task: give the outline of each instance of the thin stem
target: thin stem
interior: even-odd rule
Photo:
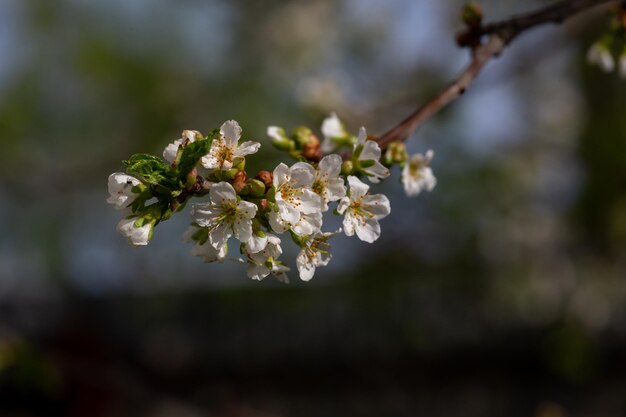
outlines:
[[[404,141],[423,123],[459,97],[466,91],[488,62],[502,53],[506,47],[522,33],[530,29],[549,23],[560,23],[575,15],[601,5],[619,4],[622,0],[571,0],[560,2],[542,9],[513,17],[505,21],[483,25],[477,28],[471,28],[461,34],[459,38],[473,38],[475,42],[470,41],[466,44],[477,45],[472,47],[472,60],[466,69],[451,83],[432,99],[415,111],[403,121],[376,139],[383,150],[391,143],[395,141]]]

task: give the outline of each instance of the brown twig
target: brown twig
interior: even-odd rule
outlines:
[[[459,34],[460,46],[472,46],[472,59],[468,67],[450,84],[431,100],[421,107],[400,123],[376,139],[383,149],[393,142],[406,140],[424,122],[437,113],[464,93],[488,62],[492,59],[499,56],[508,45],[522,33],[532,28],[549,23],[560,23],[579,13],[601,5],[612,4],[618,4],[622,0],[566,0],[533,12],[516,16],[506,21],[470,28]]]

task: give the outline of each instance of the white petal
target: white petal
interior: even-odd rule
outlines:
[[[329,139],[336,138],[344,138],[347,134],[346,129],[341,121],[338,117],[336,113],[332,112],[330,116],[324,119],[322,123],[321,130],[324,137]]]
[[[349,211],[345,216],[343,222],[343,229],[346,235],[349,236],[353,236],[355,232],[356,225],[358,221]]]
[[[327,185],[326,192],[326,197],[328,201],[336,201],[346,196],[346,188],[344,184],[344,180],[341,178],[336,178],[329,181]]]
[[[241,144],[237,149],[235,153],[235,157],[241,157],[252,154],[256,153],[259,149],[261,145],[257,142],[251,141],[246,141]]]
[[[246,243],[246,250],[250,253],[257,253],[265,249],[268,243],[268,239],[267,236],[259,236],[253,233],[250,239]]]
[[[326,175],[330,178],[338,177],[341,171],[341,166],[343,161],[341,156],[336,154],[326,155],[320,162],[319,165],[319,170],[321,175]]]
[[[303,162],[298,162],[290,168],[291,177],[293,181],[293,187],[296,188],[305,187],[310,188],[314,182],[316,173],[314,168],[310,164]]]
[[[364,196],[369,191],[369,186],[364,183],[358,178],[355,176],[348,176],[348,181],[350,188],[349,194],[350,196],[350,200],[354,201]]]
[[[225,182],[221,182],[212,186],[209,192],[209,196],[212,203],[218,206],[223,206],[223,205],[236,202],[236,193],[234,189],[230,183]]]
[[[108,191],[110,196],[106,201],[110,204],[114,205],[116,209],[120,210],[126,208],[134,201],[138,194],[132,192],[132,188],[141,183],[137,178],[121,173],[112,173],[108,179]]]
[[[145,224],[140,227],[135,227],[135,222],[138,218],[132,218],[128,219],[124,218],[118,223],[117,228],[118,231],[127,238],[129,243],[134,246],[143,246],[147,245],[150,238],[150,234],[153,226],[149,223]]]
[[[390,171],[385,167],[378,161],[375,161],[374,165],[370,167],[363,170],[365,173],[369,174],[368,178],[370,182],[374,183],[378,183],[380,179],[388,177],[390,175]]]
[[[375,195],[368,195],[363,198],[363,209],[376,216],[377,219],[381,219],[389,215],[391,211],[389,199],[385,195],[381,194],[377,194]]]
[[[274,235],[270,234],[268,234],[267,237],[268,242],[271,243],[271,244],[279,247],[281,243],[281,239],[278,237]],[[281,252],[282,254],[282,249]]]
[[[379,238],[381,232],[380,227],[378,220],[374,219],[366,219],[364,223],[360,222],[356,223],[355,229],[356,233],[360,240],[364,241],[368,243],[372,243]]]
[[[258,207],[253,203],[241,200],[243,201],[237,202],[237,210],[238,216],[247,219],[251,219],[255,217]]]
[[[290,175],[290,171],[288,166],[283,163],[281,163],[274,169],[273,174],[273,186],[278,187],[282,184],[288,179]]]
[[[289,283],[289,279],[287,274],[290,270],[290,268],[284,265],[283,265],[278,264],[274,265],[272,269],[272,273],[276,278],[278,280],[281,282],[288,284]]]
[[[212,246],[218,250],[223,248],[227,241],[233,234],[232,225],[222,222],[213,228],[209,233],[209,240]]]
[[[218,261],[219,262],[223,261],[226,255],[226,244],[219,250],[216,249],[211,245],[208,242],[202,245],[198,244],[193,246],[191,252],[192,256],[198,256],[203,258],[204,262],[210,263]]]
[[[367,140],[367,132],[365,128],[366,127],[361,127],[359,130],[357,141],[358,144],[365,144]]]
[[[219,214],[220,210],[208,203],[196,203],[192,205],[191,212],[191,216],[193,220],[198,226],[203,227],[210,227],[214,226],[214,217]]]
[[[289,229],[289,227],[283,223],[278,212],[271,212],[269,215],[269,222],[271,227],[273,231],[280,234],[283,233]]]
[[[211,169],[217,169],[221,168],[220,163],[220,161],[214,155],[208,154],[210,155],[203,156],[201,159],[201,164],[204,168]]]
[[[315,272],[316,266],[312,263],[308,262],[308,257],[305,249],[302,249],[296,258],[296,262],[299,273],[301,280],[306,281],[310,281],[313,277]]]
[[[340,214],[344,214],[345,211],[349,208],[350,204],[350,199],[347,197],[343,197],[338,204],[337,211]]]
[[[171,164],[175,161],[177,154],[179,146],[184,142],[180,139],[178,139],[168,145],[167,145],[163,152],[163,156],[164,160],[165,160]]]
[[[245,219],[246,218],[237,217],[233,225],[234,234],[237,239],[244,243],[250,240],[252,233],[252,224],[251,220]]]
[[[322,225],[323,219],[322,211],[318,211],[310,214],[302,214],[299,222],[292,226],[292,230],[297,234],[301,236],[306,236],[311,235],[319,231]]]
[[[377,142],[370,140],[366,140],[363,145],[363,149],[358,159],[361,161],[372,160],[379,161],[381,156],[381,150]]]
[[[262,264],[260,265],[250,263],[247,272],[247,276],[252,279],[260,281],[269,275],[271,271],[268,267]]]
[[[300,200],[300,204],[297,208],[301,213],[310,214],[310,213],[321,212],[323,205],[321,197],[313,191],[308,189],[301,190]]]
[[[234,148],[237,144],[241,136],[242,129],[237,121],[231,120],[226,122],[220,127],[220,132],[226,144]]]
[[[329,253],[324,253],[318,252],[316,255],[316,261],[315,263],[317,267],[327,266],[333,256]]]
[[[279,211],[278,212],[282,221],[288,223],[293,224],[297,223],[300,219],[301,215],[299,210],[292,206],[286,203],[281,201],[277,201]]]

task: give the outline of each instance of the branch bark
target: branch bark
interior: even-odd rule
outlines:
[[[472,60],[466,69],[450,84],[436,96],[397,125],[376,139],[383,150],[391,143],[397,141],[404,141],[423,123],[459,97],[465,92],[489,61],[499,56],[511,42],[524,32],[533,28],[550,23],[561,23],[573,16],[601,5],[618,4],[623,0],[566,0],[536,11],[516,16],[506,21],[483,25],[477,28],[470,28],[460,34],[459,38],[469,39],[469,44],[477,45],[472,47]]]

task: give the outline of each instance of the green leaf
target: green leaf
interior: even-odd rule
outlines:
[[[141,177],[145,183],[152,185],[162,184],[163,185],[172,185],[172,168],[164,162],[161,158],[146,154],[135,154],[125,161],[124,162],[127,172]]]
[[[220,132],[219,129],[215,129],[204,139],[189,143],[187,145],[178,156],[176,166],[176,170],[179,178],[185,177],[198,163],[201,158],[209,153],[212,141],[215,137],[219,136]]]

